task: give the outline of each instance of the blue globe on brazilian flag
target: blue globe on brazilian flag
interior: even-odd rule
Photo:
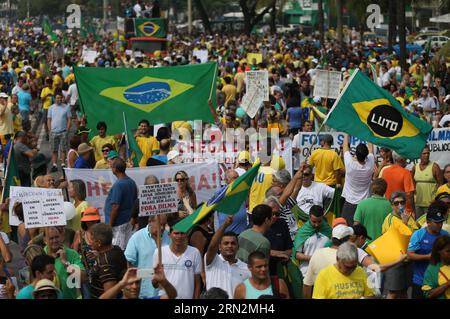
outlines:
[[[205,122],[212,122],[213,118],[207,101],[211,97],[215,106],[215,94],[210,94],[214,88],[216,73],[216,63],[207,63],[202,64],[160,68],[74,68],[75,76],[82,109],[93,127],[100,121],[107,121],[109,134],[124,132],[122,113],[126,115],[127,121],[131,127],[136,127],[140,119],[146,119],[152,124],[167,123],[178,120],[201,120]]]
[[[393,150],[402,156],[409,159],[418,159],[425,145],[432,126],[415,116],[407,112],[391,94],[373,82],[361,72],[355,71],[344,89],[339,96],[324,122],[328,126],[341,131],[345,132],[362,140],[370,142],[381,147],[385,147]]]

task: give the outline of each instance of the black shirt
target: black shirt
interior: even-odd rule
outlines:
[[[285,251],[293,248],[293,245],[288,226],[284,220],[279,217],[272,225],[271,227],[264,235],[269,241],[271,245],[271,250]],[[271,275],[276,275],[277,271],[277,263],[283,261],[278,257],[273,257],[271,256],[269,260],[269,267]]]
[[[98,255],[92,268],[89,274],[89,280],[91,288],[91,299],[98,299],[104,292],[103,286],[105,282],[112,281],[118,282],[121,280],[127,269],[127,261],[121,249],[117,246],[113,246],[111,250],[105,252]]]

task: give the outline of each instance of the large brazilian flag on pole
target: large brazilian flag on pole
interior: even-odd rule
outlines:
[[[201,120],[205,122],[214,122],[207,100],[211,99],[215,108],[215,95],[216,63],[206,63],[193,65],[155,68],[100,68],[80,67],[74,69],[82,110],[86,114],[91,127],[95,127],[97,121],[106,121],[109,133],[123,133],[123,112],[126,116],[127,123],[133,127],[142,119],[146,119],[152,124],[166,123],[178,120]]]
[[[135,18],[134,20],[135,28],[135,32],[137,37],[147,37],[164,38],[167,36],[166,25],[166,20],[162,18]]]
[[[325,124],[339,131],[343,131],[351,135],[379,146],[392,149],[405,158],[414,159],[419,158],[432,127],[427,123],[417,117],[408,113],[391,94],[373,82],[361,72],[355,71],[325,120]]]

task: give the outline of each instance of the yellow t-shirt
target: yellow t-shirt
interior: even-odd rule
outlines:
[[[272,178],[275,170],[270,167],[264,166],[259,168],[259,170],[251,186],[249,198],[249,212],[251,213],[254,207],[258,205],[263,203],[265,196],[266,191],[272,186]]]
[[[225,105],[228,105],[228,102],[236,99],[237,87],[232,84],[227,84],[222,88],[222,92],[224,92],[226,97],[225,98]]]
[[[141,150],[143,155],[141,160],[139,164],[139,167],[145,167],[149,158],[155,154],[153,153],[158,153],[159,151],[159,143],[156,139],[155,137],[151,136],[147,137],[143,136],[136,136],[136,141]]]
[[[48,109],[52,104],[52,97],[54,94],[54,89],[48,87],[44,87],[41,92],[41,96],[40,94],[41,99],[48,95],[48,94],[52,94],[50,96],[46,97],[43,101],[43,109]]]
[[[392,214],[390,214],[386,216],[382,225],[382,233],[384,234],[390,227],[394,218],[398,219],[402,222],[401,218],[400,218],[396,216],[391,213]],[[407,223],[408,229],[409,227],[411,231],[414,231],[418,229],[418,227],[416,223],[412,217],[410,216]]]
[[[108,169],[110,168],[109,164],[106,159],[102,159],[98,161],[97,161],[95,166],[94,169]]]
[[[373,290],[368,287],[367,282],[367,276],[364,270],[359,265],[350,276],[346,276],[339,272],[335,265],[331,265],[321,270],[318,275],[314,285],[313,295],[312,299],[358,299],[362,297],[370,297],[374,295]]]
[[[102,151],[103,145],[108,144],[112,144],[116,149],[117,147],[116,142],[117,144],[117,142],[114,136],[106,136],[102,139],[99,135],[95,136],[91,139],[90,143],[94,149],[94,152],[96,161],[103,159],[103,155]]]
[[[335,170],[344,170],[344,165],[341,158],[339,156],[333,149],[318,149],[313,151],[309,159],[308,164],[315,167],[315,177],[314,181],[319,182],[325,183],[327,185],[335,185],[337,182],[335,176]]]
[[[53,76],[53,88],[52,86],[53,90],[54,90],[59,87],[60,89],[62,86],[63,81],[61,77],[62,76],[60,76],[57,74]]]
[[[71,229],[75,231],[77,231],[81,229],[81,221],[80,221],[82,213],[89,205],[87,201],[82,201],[75,209],[76,213],[75,215],[71,220],[67,221],[67,225],[66,227]]]
[[[65,83],[70,84],[74,82],[75,81],[75,77],[74,73],[70,73],[66,78],[64,81]]]
[[[441,193],[442,193],[446,192],[450,194],[450,186],[449,188],[448,184],[443,184],[445,185],[442,185],[437,189],[436,194],[437,195]]]

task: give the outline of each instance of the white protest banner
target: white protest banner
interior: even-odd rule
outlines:
[[[60,189],[49,189],[43,188],[27,187],[11,186],[10,191],[9,217],[9,224],[13,226],[18,226],[21,222],[13,212],[14,205],[17,201],[22,202],[27,199],[35,197],[42,198],[51,198],[60,197],[62,203],[63,199],[62,190]]]
[[[126,174],[135,181],[137,185],[144,185],[145,179],[148,175],[153,175],[158,178],[160,183],[169,183],[173,181],[176,173],[181,170],[185,171],[190,177],[190,184],[192,188],[196,193],[198,202],[206,201],[212,197],[215,192],[220,186],[220,177],[218,163],[209,163],[201,164],[193,163],[191,164],[181,164],[158,166],[138,168],[127,168]],[[68,182],[78,178],[85,183],[87,196],[86,199],[90,206],[98,208],[103,222],[104,218],[104,209],[105,201],[112,186],[116,180],[110,169],[70,169],[66,168],[65,171]]]
[[[175,146],[184,162],[191,161],[195,163],[219,163],[220,167],[220,172],[222,179],[224,178],[225,170],[234,168],[237,162],[239,153],[243,150],[242,146],[236,141],[234,143],[222,141],[222,136],[219,131],[212,132],[216,138],[212,139],[205,135],[205,141],[200,141],[197,143],[189,141],[180,142]],[[292,141],[286,137],[284,138],[280,138],[273,149],[273,154],[279,154],[283,159],[285,163],[285,168],[292,174],[293,165],[292,158]],[[253,160],[257,159],[258,153],[261,149],[260,144],[251,142],[249,151]],[[210,140],[218,141],[220,142],[206,142]]]
[[[294,169],[298,169],[300,163],[304,161],[310,155],[309,150],[312,143],[315,142],[312,150],[320,148],[320,135],[329,134],[333,136],[333,143],[332,148],[335,149],[340,155],[340,148],[343,142],[344,136],[344,132],[324,132],[319,134],[319,138],[316,140],[316,132],[301,132],[294,137],[292,147],[299,149],[299,152],[294,152]],[[450,128],[442,128],[440,129],[433,129],[430,133],[427,144],[430,146],[430,161],[434,161],[442,168],[450,162],[449,152],[450,150]],[[350,144],[350,152],[354,154],[357,145],[366,142],[354,137],[350,136],[349,140]],[[380,163],[382,159],[379,154],[379,147],[374,145],[374,152],[377,163]],[[410,169],[419,160],[411,160],[407,159],[407,168]]]
[[[208,50],[200,50],[194,49],[192,55],[194,56],[202,62],[200,63],[206,63],[208,60]]]
[[[85,50],[84,52],[83,50],[82,57],[84,62],[88,62],[90,64],[95,63],[95,60],[97,56],[97,51],[93,50]]]
[[[133,55],[133,51],[131,50],[125,50],[125,53],[126,55],[131,57]]]
[[[36,34],[42,34],[42,27],[33,27],[33,33]]]
[[[314,87],[314,91],[313,95],[318,97],[322,97],[336,99],[338,98],[340,92],[341,72],[333,71],[320,70],[316,70],[316,78]]]
[[[140,209],[139,216],[147,216],[171,213],[179,211],[178,210],[177,183],[167,183],[163,184],[159,184],[143,185],[139,186],[139,207]]]
[[[245,71],[245,78],[246,88],[247,94],[255,90],[261,95],[264,101],[269,101],[269,89],[268,70],[260,70],[258,71]]]
[[[135,58],[139,58],[142,57],[142,52],[140,51],[135,51],[134,50],[133,55]]]

